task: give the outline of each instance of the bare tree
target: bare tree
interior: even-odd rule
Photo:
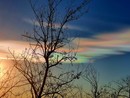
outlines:
[[[32,97],[33,98],[43,98],[41,97],[48,98],[58,98],[56,97],[65,98],[63,97],[69,92],[67,92],[74,80],[79,78],[81,74],[81,71],[75,71],[76,68],[72,66],[73,61],[77,60],[76,55],[77,54],[73,52],[73,49],[70,44],[71,40],[68,35],[67,32],[68,31],[67,24],[73,21],[78,19],[84,14],[88,11],[88,10],[87,6],[90,1],[91,0],[41,0],[43,1],[37,0],[38,1],[33,0],[29,0],[29,2],[33,11],[35,15],[36,21],[34,21],[34,23],[33,34],[31,35],[28,33],[24,35],[23,36],[31,40],[30,44],[30,48],[26,49],[25,50],[21,55],[17,56],[16,57],[15,53],[11,53],[14,59],[15,64],[14,65],[16,69],[20,72],[27,81],[29,85],[28,87],[30,90]]]
[[[124,90],[127,94],[126,93],[126,98],[130,98],[130,76],[125,77],[127,78],[122,79],[122,83],[124,86]]]
[[[0,76],[0,98],[10,98],[10,94],[11,96],[13,92],[13,89],[17,87],[20,82],[19,79],[16,78],[19,76],[14,73],[14,67],[12,67],[11,65],[7,67],[0,70],[1,75]],[[0,62],[1,64],[2,62],[3,61]],[[6,66],[5,64],[4,66]]]
[[[105,86],[109,89],[111,98],[130,98],[130,76],[128,76],[124,78],[117,81],[115,81],[111,82],[109,86]]]
[[[128,76],[124,78],[115,82],[114,82],[116,86],[117,87],[113,88],[115,91],[115,93],[113,95],[117,96],[114,98],[121,98],[119,97],[126,98],[130,98],[130,76]]]
[[[108,87],[110,90],[110,94],[111,98],[120,98],[120,97],[124,98],[124,96],[122,95],[124,92],[123,88],[124,90],[124,86],[119,82],[121,81],[115,82],[114,80],[114,85],[108,86]]]
[[[99,82],[99,74],[92,64],[89,64],[86,68],[86,70],[84,71],[82,76],[84,80],[85,79],[90,85],[91,87],[91,93],[89,94],[88,92],[88,95],[92,98],[102,98],[100,97],[104,94],[102,93],[106,93],[106,89],[103,88],[105,87],[100,87]]]

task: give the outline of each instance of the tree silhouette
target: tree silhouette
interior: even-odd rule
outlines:
[[[1,69],[0,82],[0,98],[10,98],[8,97],[12,96],[13,92],[13,89],[16,88],[17,88],[18,84],[19,86],[20,80],[17,80],[18,74],[17,76],[14,72],[14,67],[10,66],[9,67],[5,69]]]
[[[101,87],[99,84],[99,74],[92,64],[90,63],[86,68],[82,75],[83,79],[89,83],[91,87],[91,93],[89,94],[88,92],[88,95],[92,98],[103,98],[105,96],[106,97],[107,96],[107,92],[108,92],[106,88],[105,87]]]
[[[28,88],[30,89],[30,93],[32,97],[33,98],[40,98],[44,97],[55,98],[61,97],[59,98],[64,98],[65,95],[69,93],[71,86],[71,85],[75,79],[79,79],[80,75],[81,75],[81,71],[75,72],[76,66],[72,66],[72,64],[76,59],[77,61],[76,55],[77,54],[73,52],[73,47],[70,47],[72,43],[70,43],[72,39],[68,36],[67,32],[68,32],[67,24],[73,21],[78,19],[84,14],[88,11],[87,5],[91,1],[89,0],[44,0],[42,1],[28,0],[34,13],[36,21],[35,19],[34,23],[33,34],[28,33],[24,35],[22,35],[30,40],[30,48],[26,49],[25,50],[20,56],[16,56],[15,53],[11,53],[14,59],[15,64],[14,65],[17,70],[21,73],[28,83]],[[69,3],[67,4],[62,4],[64,3]]]
[[[117,87],[115,89],[115,94],[117,97],[115,98],[121,98],[119,97],[126,98],[130,98],[130,76],[128,76],[124,78],[115,82],[115,84]]]

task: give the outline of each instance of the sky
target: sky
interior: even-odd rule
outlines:
[[[129,72],[130,66],[130,17],[130,8],[129,3],[130,5],[130,0],[92,0],[88,7],[89,8],[88,13],[87,13],[82,17],[78,20],[68,25],[72,37],[76,37],[73,43],[79,45],[79,47],[77,51],[77,56],[79,60],[77,63],[82,63],[87,64],[88,60],[92,59],[95,66],[100,73],[100,78],[104,79],[104,81],[110,81],[114,79],[118,79],[127,75],[130,75],[130,70]],[[8,53],[8,48],[17,51],[24,50],[25,46],[29,43],[21,41],[24,39],[21,35],[32,30],[33,25],[31,20],[33,19],[33,13],[30,7],[30,6],[26,0],[0,0],[0,57],[1,59],[5,59],[7,57]]]

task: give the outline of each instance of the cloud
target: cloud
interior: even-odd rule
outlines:
[[[109,32],[107,33],[94,36],[92,37],[94,38],[78,38],[73,41],[74,45],[75,44],[79,41],[79,49],[81,48],[85,48],[82,50],[86,50],[78,53],[80,56],[84,56],[84,57],[88,58],[87,56],[91,57],[92,58],[96,57],[100,57],[112,55],[121,55],[125,53],[126,52],[130,52],[130,30],[123,30],[119,32]]]
[[[28,48],[29,47],[29,43],[24,41],[8,40],[2,40],[4,41],[0,41],[0,59],[7,59],[8,56],[10,59],[11,56],[9,52],[9,50],[14,51],[16,52],[14,53],[20,53],[26,49],[24,48]]]
[[[69,25],[65,25],[64,28],[69,28],[67,29],[73,30],[84,31],[88,31],[85,27],[85,29],[79,26],[71,25],[67,24]],[[23,19],[24,22],[25,20],[25,22],[30,24],[32,25],[36,24],[35,25],[39,26],[39,23],[34,20],[28,19]],[[59,28],[60,26],[61,25],[57,23],[53,24],[55,25],[55,28]],[[45,22],[42,23],[44,24],[42,25],[47,26],[47,23]]]
[[[0,49],[0,59],[5,59],[3,58],[7,57],[8,52],[6,50]]]
[[[88,62],[89,59],[100,57],[104,57],[112,55],[122,55],[126,53],[126,52],[130,52],[130,30],[123,30],[119,32],[109,32],[105,34],[102,34],[93,36],[93,38],[77,38],[70,44],[74,44],[71,46],[77,47],[79,47],[71,51],[78,53],[77,54],[78,61],[75,63],[79,63]],[[29,48],[29,43],[24,41],[8,40],[4,41],[4,40],[0,42],[0,54],[1,58],[6,58],[9,53],[8,48],[12,50],[16,51],[16,53],[20,53],[24,51],[26,49],[24,48]],[[67,47],[64,47],[57,51],[65,51],[67,52],[71,50]]]

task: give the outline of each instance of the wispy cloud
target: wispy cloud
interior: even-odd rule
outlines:
[[[113,55],[121,55],[126,53],[124,52],[130,52],[130,30],[122,30],[124,31],[116,32],[109,32],[105,34],[102,34],[94,36],[94,38],[77,38],[71,42],[75,45],[73,46],[78,46],[78,49],[73,50],[73,52],[77,52],[77,56],[78,60],[77,63],[80,63],[87,62],[89,59],[97,57],[101,57]],[[4,40],[0,42],[0,54],[1,58],[6,58],[9,53],[8,48],[15,51],[19,53],[20,52],[24,51],[25,49],[29,47],[29,43],[24,41],[20,41],[8,40],[4,41]],[[65,52],[71,51],[66,47],[64,48],[62,48],[58,51],[67,51]]]
[[[98,35],[94,36],[94,38],[93,39],[87,38],[89,39],[81,38],[74,40],[74,44],[76,44],[78,40],[80,40],[79,49],[84,47],[86,50],[79,53],[78,54],[83,56],[87,58],[87,56],[91,57],[91,58],[95,57],[99,56],[97,57],[112,55],[121,55],[125,53],[126,52],[130,52],[130,30],[125,30],[118,32],[114,32],[103,34]]]
[[[73,25],[68,25],[70,24],[66,25],[65,24],[64,28],[68,28],[68,29],[72,30],[85,31],[89,31],[85,28],[83,28],[79,26]],[[24,22],[25,20],[25,22],[30,24],[32,25],[36,24],[35,25],[39,26],[39,23],[37,21],[29,19],[23,19]],[[55,25],[55,28],[59,28],[60,26],[61,25],[57,23],[53,24]],[[47,26],[47,23],[45,22],[42,23],[44,24],[42,25]]]
[[[26,49],[24,48],[28,48],[29,47],[29,43],[24,41],[8,40],[2,40],[4,41],[0,41],[0,59],[7,59],[8,56],[10,59],[11,56],[9,50],[14,51],[16,52],[14,53],[20,53]]]

